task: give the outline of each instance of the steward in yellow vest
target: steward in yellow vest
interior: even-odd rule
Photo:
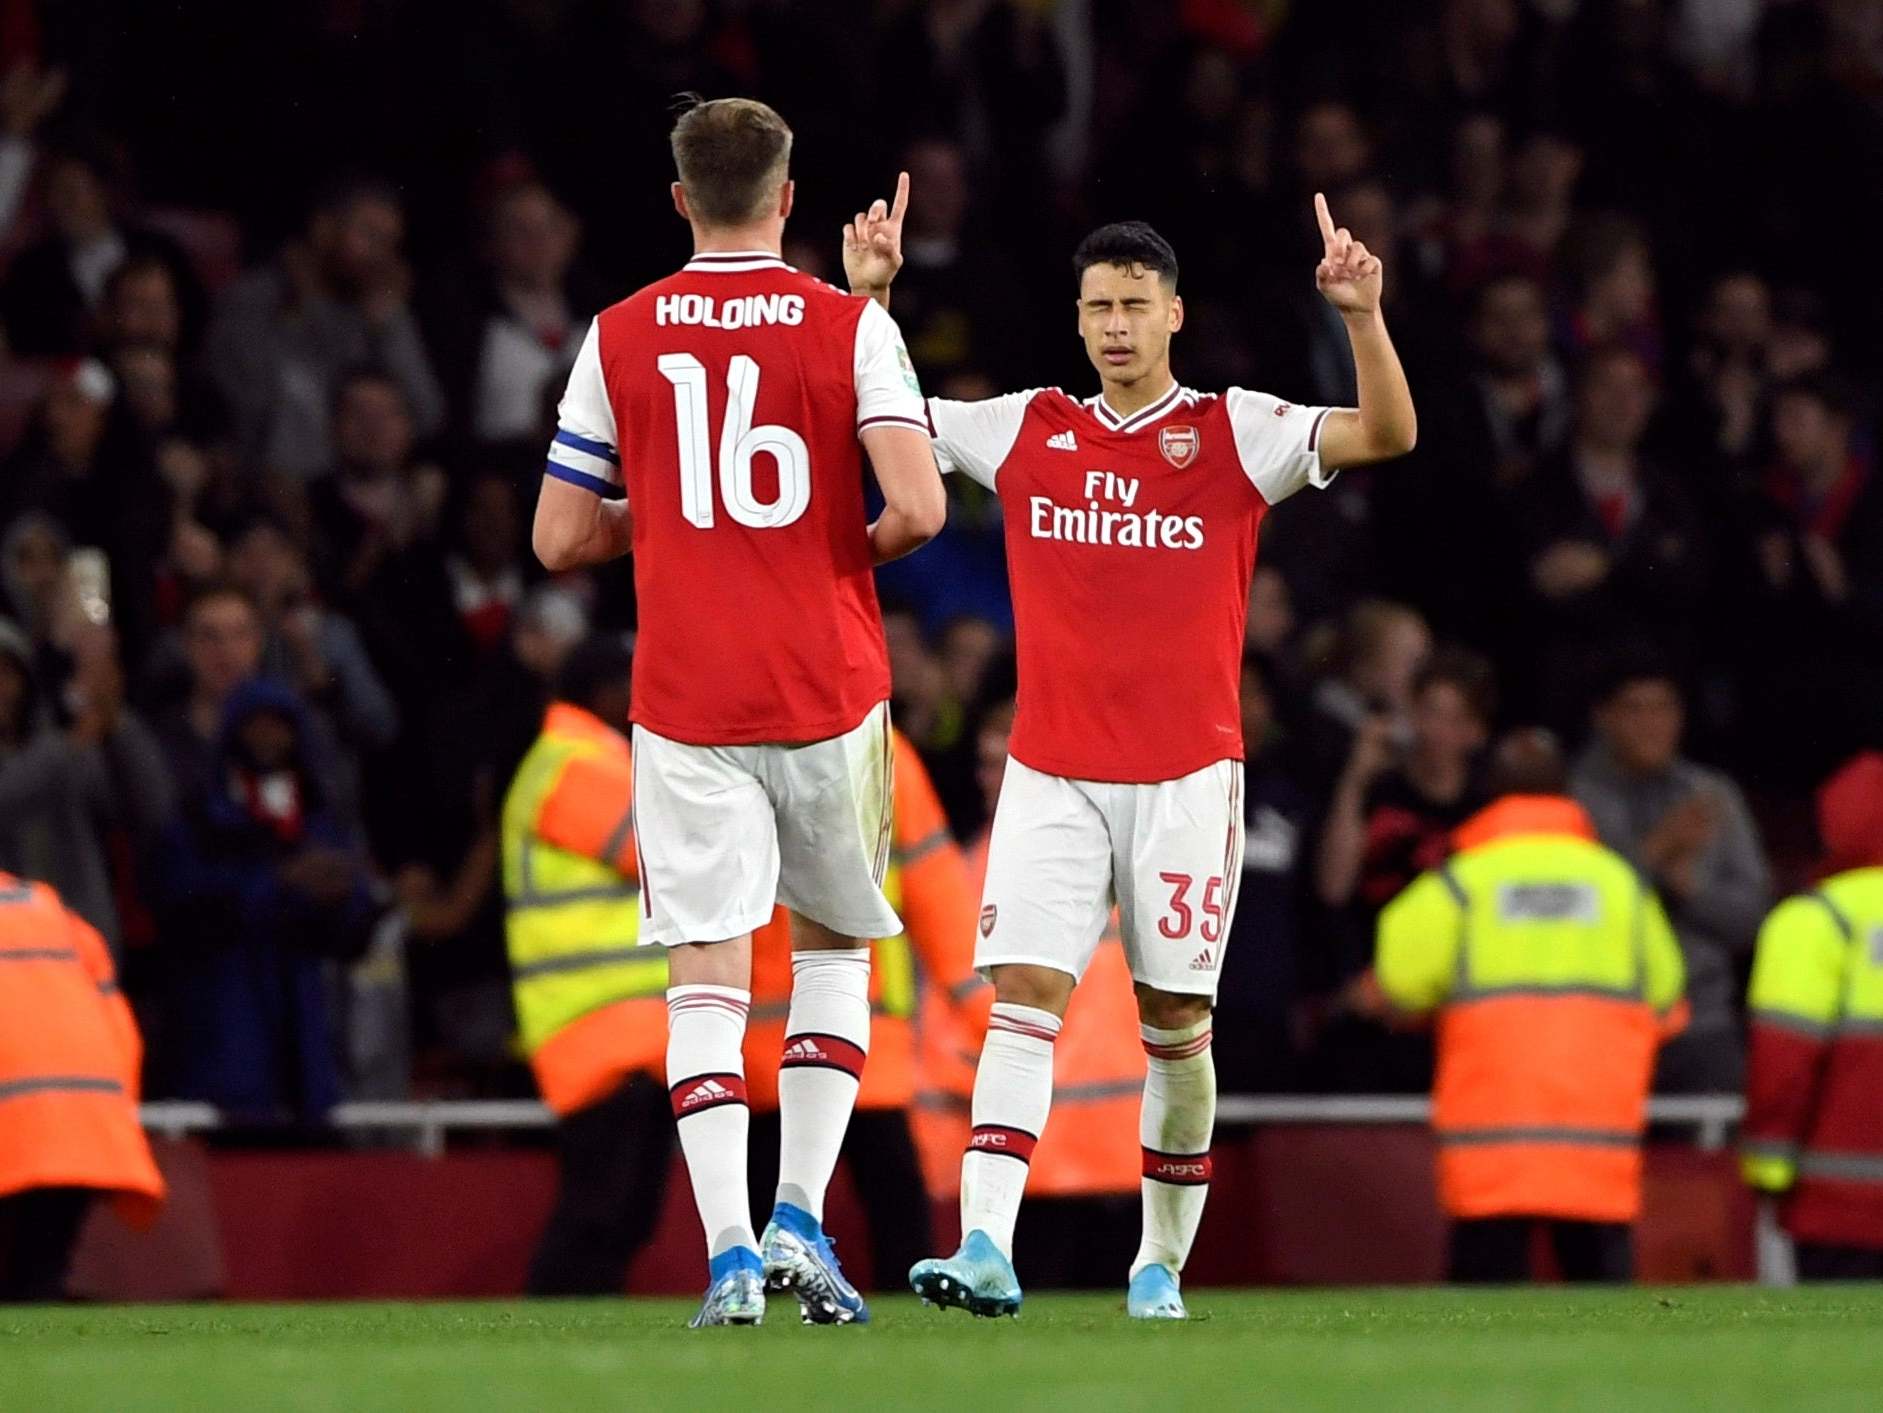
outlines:
[[[1796,1241],[1798,1274],[1806,1280],[1883,1279],[1883,753],[1858,756],[1830,779],[1819,795],[1820,834],[1829,853],[1828,874],[1816,888],[1782,902],[1767,919],[1759,939],[1750,989],[1751,1050],[1741,1152],[1744,1177],[1756,1189],[1783,1196],[1779,1219]]]
[[[1586,811],[1566,795],[1560,754],[1545,733],[1525,731],[1500,746],[1493,784],[1501,792],[1495,803],[1458,829],[1452,859],[1413,882],[1380,916],[1376,976],[1386,1001],[1399,1013],[1435,1017],[1438,1044],[1433,1106],[1441,1203],[1453,1218],[1452,1279],[1511,1282],[1526,1277],[1531,1230],[1539,1220],[1548,1224],[1566,1278],[1623,1280],[1631,1275],[1630,1232],[1641,1201],[1641,1138],[1656,1049],[1683,1021],[1681,955],[1661,905],[1630,864],[1597,842]]]
[[[501,828],[507,941],[521,1041],[545,1101],[558,1116],[562,1175],[557,1203],[531,1266],[528,1290],[537,1295],[620,1294],[631,1257],[651,1233],[670,1160],[672,1128],[664,1078],[666,958],[661,948],[638,948],[639,894],[631,805],[630,750],[625,736],[632,662],[623,640],[603,637],[578,645],[564,665],[541,733],[521,763],[504,802]]]

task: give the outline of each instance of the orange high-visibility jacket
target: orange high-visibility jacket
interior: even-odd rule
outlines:
[[[1441,1202],[1455,1218],[1532,1216],[1628,1223],[1638,1215],[1641,1189],[1641,1137],[1656,1048],[1684,1022],[1682,960],[1658,899],[1623,858],[1598,844],[1586,812],[1569,798],[1510,796],[1492,805],[1457,831],[1458,852],[1444,867],[1421,876],[1385,909],[1379,921],[1377,980],[1388,1001],[1404,1013],[1437,1015],[1437,1063],[1433,1110]]]
[[[1146,1064],[1133,985],[1113,913],[1104,938],[1074,994],[1055,1048],[1053,1107],[1030,1164],[1027,1188],[1030,1195],[1082,1196],[1138,1192],[1143,1169],[1138,1120]],[[925,988],[919,1025],[918,1093],[913,1126],[927,1184],[935,1195],[958,1194],[962,1155],[968,1143],[976,1057],[983,1034],[968,1034],[950,1017],[947,994],[934,985]],[[985,881],[988,836],[985,832],[967,854],[976,893]]]
[[[973,971],[972,960],[978,889],[948,828],[940,800],[913,744],[898,731],[892,732],[894,771],[892,851],[883,889],[906,926],[903,934],[876,942],[872,951],[870,1047],[856,1104],[861,1109],[908,1109],[914,1101],[916,1080],[914,1019],[919,988],[932,984],[950,999],[949,1008],[976,1039],[984,1032],[993,992]],[[753,938],[752,1003],[744,1049],[749,1104],[760,1111],[777,1108],[777,1077],[785,1038],[792,980],[789,917],[781,907]]]
[[[667,961],[659,947],[639,947],[638,874],[631,813],[632,771],[628,739],[596,716],[570,703],[551,705],[541,733],[520,765],[505,799],[502,821],[507,943],[521,1038],[546,1105],[561,1115],[595,1103],[633,1073],[644,1072],[664,1081]]]
[[[166,1192],[137,1116],[142,1044],[131,1010],[118,990],[108,948],[98,932],[64,907],[52,889],[0,873],[0,1197],[43,1186],[92,1188],[124,1195],[130,1217],[150,1216]]]

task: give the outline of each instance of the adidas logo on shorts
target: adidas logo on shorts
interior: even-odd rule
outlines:
[[[1065,451],[1078,451],[1078,446],[1074,432],[1069,429],[1048,437],[1046,444],[1048,448]]]
[[[1206,947],[1191,961],[1189,969],[1195,971],[1211,971],[1215,969],[1217,964],[1213,948]]]

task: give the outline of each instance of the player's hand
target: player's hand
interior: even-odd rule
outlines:
[[[866,212],[859,212],[843,229],[843,265],[852,293],[864,294],[887,290],[903,264],[902,231],[908,203],[909,175],[905,170],[899,174],[893,204],[877,199]]]
[[[1380,306],[1383,283],[1383,263],[1345,228],[1335,228],[1324,194],[1316,193],[1314,200],[1316,215],[1324,243],[1324,255],[1316,270],[1317,289],[1341,314],[1367,314],[1377,312]]]

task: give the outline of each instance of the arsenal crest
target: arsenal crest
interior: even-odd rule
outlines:
[[[997,920],[997,906],[993,904],[987,904],[980,912],[979,925],[980,935],[985,938],[991,935]]]
[[[1196,426],[1186,424],[1167,427],[1161,430],[1159,436],[1159,448],[1165,459],[1176,468],[1182,469],[1195,459],[1200,447],[1199,435]]]

